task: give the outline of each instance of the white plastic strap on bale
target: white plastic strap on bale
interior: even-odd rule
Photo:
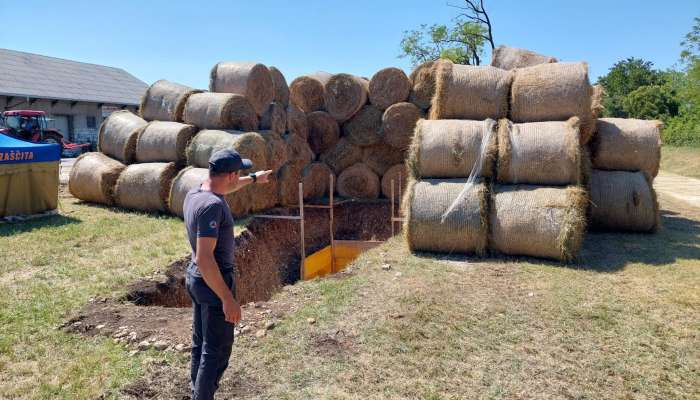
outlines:
[[[491,140],[496,122],[491,119],[483,120],[485,133],[481,142],[479,155],[477,160],[474,164],[465,184],[462,190],[452,203],[443,214],[441,218],[441,223],[444,223],[449,215],[465,198],[471,189],[475,187],[479,178],[480,178],[484,162]]]

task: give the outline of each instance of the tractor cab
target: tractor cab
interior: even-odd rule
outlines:
[[[18,139],[38,143],[59,143],[63,137],[57,130],[48,130],[46,116],[43,111],[21,110],[14,110],[12,111],[6,111],[2,113],[2,125],[6,135],[14,137]]]
[[[48,128],[48,121],[44,111],[26,110],[14,110],[3,112],[0,116],[0,133],[21,140],[36,143],[57,144],[61,146],[61,150],[77,150],[80,152],[85,148],[89,147],[89,144],[80,145],[68,142],[58,130]]]

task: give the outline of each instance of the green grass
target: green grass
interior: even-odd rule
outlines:
[[[700,210],[677,205],[664,219],[665,228],[656,235],[616,234],[590,234],[579,262],[569,266],[529,259],[444,259],[410,254],[398,239],[363,255],[355,264],[354,273],[346,278],[298,284],[296,297],[306,305],[285,320],[261,342],[238,340],[232,366],[222,389],[222,397],[300,399],[314,398],[347,399],[415,398],[424,399],[491,398],[696,398],[700,393],[700,320],[697,313],[700,301]],[[329,349],[317,339],[343,331],[341,344]],[[253,386],[259,391],[243,395],[234,388]],[[319,319],[314,325],[303,323],[308,316]],[[290,297],[286,291],[276,297],[281,302]],[[380,267],[387,262],[393,267],[389,272]],[[161,398],[174,396],[166,391]],[[180,379],[187,379],[183,369]]]
[[[171,263],[187,254],[187,245],[181,221],[173,217],[121,212],[106,208],[79,204],[71,199],[62,199],[61,215],[19,224],[0,224],[0,252],[3,256],[0,266],[0,378],[0,398],[42,398],[89,399],[97,397],[105,388],[118,387],[141,374],[142,356],[129,357],[125,349],[104,338],[86,339],[56,329],[69,315],[95,296],[119,292],[129,283]]]
[[[231,365],[222,382],[220,398],[347,399],[568,398],[697,398],[700,394],[700,318],[700,211],[661,196],[665,227],[656,235],[616,234],[589,234],[579,261],[569,266],[531,259],[440,257],[410,254],[398,238],[359,257],[349,275],[300,283],[277,294],[273,300],[300,307],[279,321],[263,340],[255,340],[249,335],[237,338]],[[173,218],[121,212],[64,201],[63,216],[13,225],[0,225],[0,252],[5,259],[0,270],[0,398],[39,398],[92,399],[104,394],[121,398],[119,388],[152,371],[149,359],[166,359],[154,386],[160,399],[179,398],[188,378],[187,361],[177,357],[167,358],[152,352],[129,358],[127,350],[105,338],[89,339],[54,329],[93,296],[119,294],[126,284],[164,266],[188,253],[181,222]],[[392,265],[389,271],[382,270],[383,263]]]
[[[686,147],[662,146],[661,170],[695,178],[700,178],[700,147]]]

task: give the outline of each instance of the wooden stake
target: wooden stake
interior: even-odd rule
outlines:
[[[397,198],[399,205],[397,212],[397,217],[400,217],[401,212],[401,208],[400,206],[402,199],[402,184],[401,186],[402,179],[401,172],[399,172],[398,191],[398,198]]]
[[[336,272],[335,254],[334,231],[334,177],[332,173],[329,176],[330,181],[329,192],[329,209],[330,211],[329,222],[331,253],[331,272],[334,273]]]
[[[303,183],[299,181],[299,187],[298,185],[299,193],[299,203],[300,223],[301,251],[300,274],[300,280],[304,280],[305,276],[305,241],[304,218],[304,214],[303,191]]]
[[[394,207],[395,209],[394,198],[394,180],[392,179],[390,183],[391,185],[391,219],[390,217],[391,225],[391,237],[395,236],[395,227],[394,223],[393,218],[395,214]]]

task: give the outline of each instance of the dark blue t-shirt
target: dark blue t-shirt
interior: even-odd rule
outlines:
[[[222,273],[234,271],[234,235],[233,231],[234,221],[229,208],[223,196],[214,193],[210,191],[204,191],[199,187],[189,191],[185,197],[183,209],[184,213],[184,220],[189,240],[192,250],[192,264],[195,275],[201,276],[196,264],[196,242],[198,237],[208,237],[217,238],[214,254],[215,259]]]

